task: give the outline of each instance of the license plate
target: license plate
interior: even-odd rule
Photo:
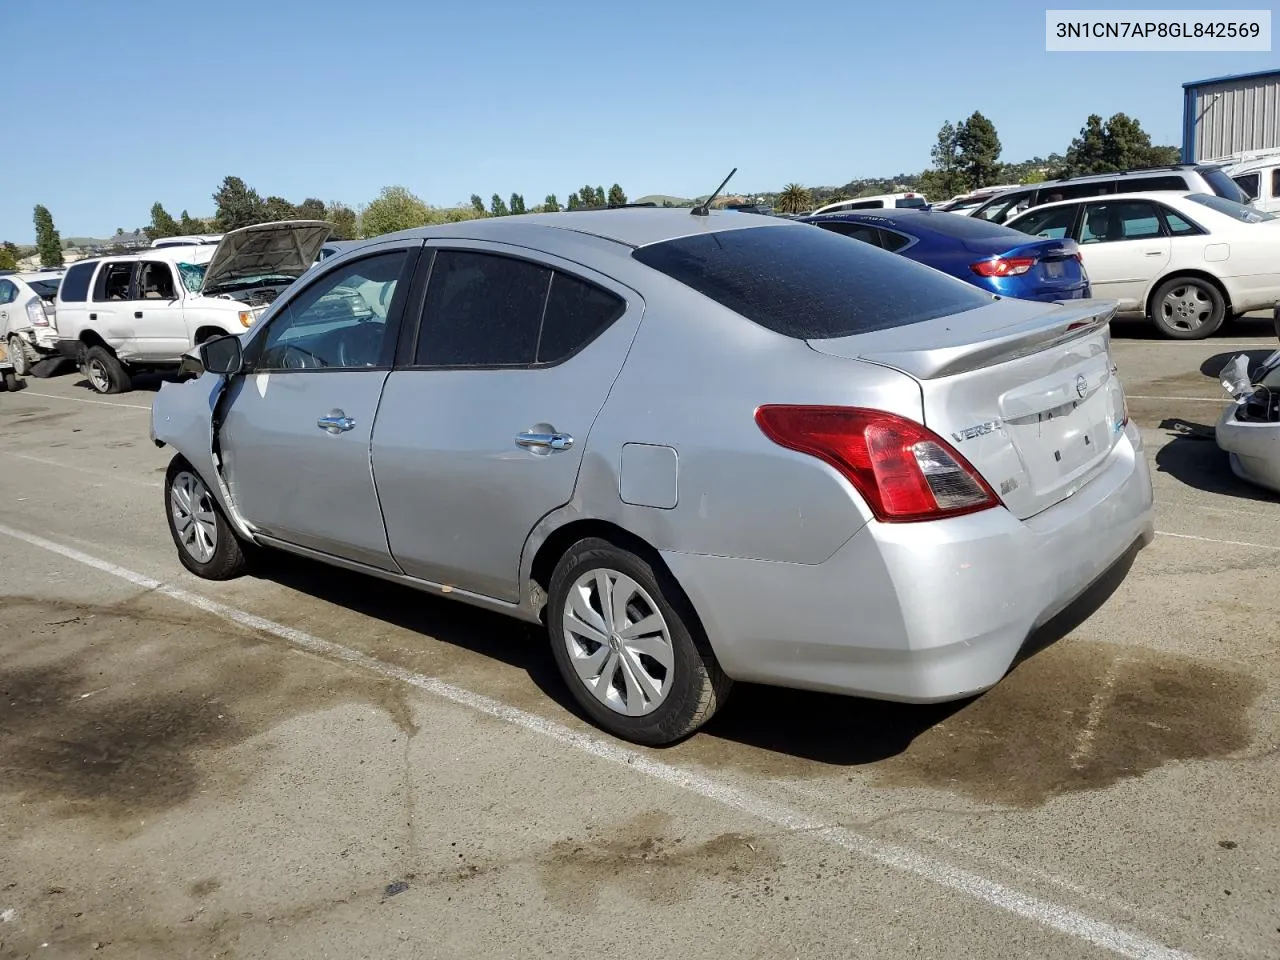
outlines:
[[[1044,266],[1046,276],[1052,278],[1059,278],[1063,276],[1064,272],[1063,262],[1059,261],[1045,261]]]

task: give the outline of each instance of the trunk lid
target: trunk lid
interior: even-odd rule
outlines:
[[[213,295],[220,288],[255,277],[272,276],[300,277],[314,262],[321,247],[332,231],[332,225],[324,221],[308,220],[293,220],[252,225],[224,234],[208,262],[201,288],[202,295]]]
[[[984,477],[1012,513],[1024,520],[1068,498],[1100,472],[1121,435],[1126,416],[1123,391],[1110,355],[1109,321],[1116,311],[1116,301],[1076,300],[1069,305],[1004,300],[967,313],[846,338],[808,341],[819,352],[884,365],[914,378],[920,386],[925,425],[942,436]]]
[[[965,241],[965,247],[977,255],[976,260],[999,258],[1008,260],[1028,258],[1036,261],[1027,274],[1014,278],[1022,284],[1019,297],[1029,293],[1040,299],[1054,299],[1055,294],[1062,294],[1063,300],[1077,297],[1086,277],[1077,242],[1071,238],[1051,239],[1031,239],[1011,246],[1006,238]]]

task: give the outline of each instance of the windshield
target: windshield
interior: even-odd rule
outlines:
[[[197,264],[178,262],[177,267],[184,285],[189,292],[198,293],[202,288],[208,264]]]
[[[1230,176],[1220,167],[1202,167],[1197,170],[1218,196],[1241,204],[1248,203],[1250,198]]]
[[[1240,203],[1218,196],[1206,194],[1191,194],[1187,198],[1208,207],[1218,212],[1244,223],[1255,223],[1278,219],[1277,215],[1245,206]]]

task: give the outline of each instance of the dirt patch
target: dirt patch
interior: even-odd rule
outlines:
[[[671,836],[672,818],[662,811],[652,811],[635,816],[617,828],[585,839],[557,841],[540,862],[542,881],[549,900],[560,909],[576,913],[589,913],[597,904],[602,888],[611,887],[637,898],[661,905],[671,905],[692,899],[697,884],[716,877],[738,884],[775,871],[780,861],[773,847],[759,838],[738,834],[723,834],[701,843],[690,843],[679,837]]]
[[[1138,777],[1171,761],[1209,759],[1228,755],[1249,746],[1252,735],[1248,712],[1264,685],[1250,674],[1209,666],[1202,661],[1143,649],[1067,640],[1024,662],[997,687],[918,736],[907,751],[876,767],[878,781],[885,786],[946,788],[986,801],[1022,806],[1038,805],[1054,795],[1101,788],[1126,778]]]
[[[183,803],[215,769],[210,755],[266,731],[289,718],[360,700],[383,708],[406,735],[416,733],[408,691],[402,686],[261,639],[235,626],[195,615],[159,597],[144,595],[114,606],[70,605],[10,596],[0,606],[0,636],[6,636],[6,658],[0,665],[0,793],[50,802],[60,814],[124,820]]]

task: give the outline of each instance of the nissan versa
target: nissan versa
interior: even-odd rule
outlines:
[[[164,486],[165,511],[181,562],[203,578],[232,578],[263,548],[280,548],[546,625],[559,671],[590,718],[616,736],[656,745],[683,738],[713,715],[737,680],[918,702],[963,698],[999,682],[1032,632],[1153,536],[1151,477],[1110,354],[1111,301],[1033,302],[1002,298],[884,250],[783,218],[656,209],[623,209],[476,220],[379,237],[327,258],[282,293],[248,332],[202,343],[198,378],[163,385],[153,405],[152,439],[175,450]]]

